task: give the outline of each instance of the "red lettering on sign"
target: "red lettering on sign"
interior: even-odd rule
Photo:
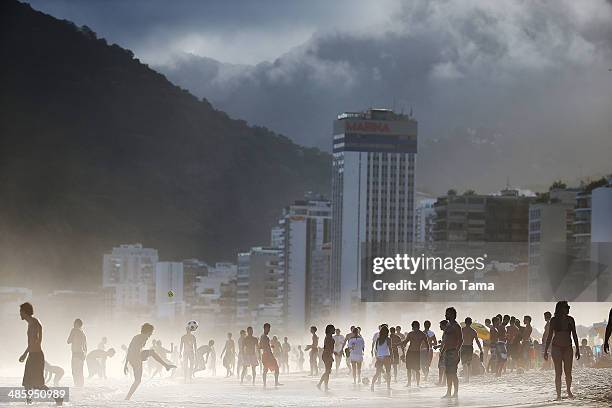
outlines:
[[[383,122],[346,122],[346,131],[370,132],[383,133],[387,133],[392,132],[388,124]]]

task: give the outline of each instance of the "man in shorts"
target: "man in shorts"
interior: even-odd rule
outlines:
[[[334,349],[333,353],[335,361],[335,370],[337,374],[340,365],[342,361],[344,345],[345,345],[345,336],[341,335],[341,329],[335,329],[335,335],[333,336],[334,342]]]
[[[260,338],[259,343],[259,347],[262,351],[262,355],[263,371],[262,375],[264,388],[266,387],[267,371],[274,371],[275,381],[275,386],[281,385],[278,380],[279,376],[279,368],[278,363],[272,351],[270,344],[270,338],[268,337],[271,327],[269,323],[265,323],[263,327],[263,333]]]
[[[442,398],[458,398],[458,383],[457,368],[460,360],[459,355],[459,350],[463,342],[461,327],[459,325],[456,321],[457,313],[454,307],[446,308],[445,317],[448,322],[444,331],[444,340],[442,350],[444,356],[445,368],[445,373],[447,381],[447,392]],[[455,393],[451,393],[454,384]]]
[[[143,350],[144,347],[147,341],[151,336],[155,328],[150,323],[144,323],[141,328],[141,333],[134,336],[129,345],[126,359],[124,367],[124,374],[128,375],[128,363],[131,365],[134,377],[134,381],[125,399],[129,400],[141,382],[143,370],[143,361],[146,361],[150,357],[154,358],[154,359],[168,370],[176,367],[175,365],[167,363],[153,350]]]
[[[259,364],[258,355],[257,357],[258,342],[257,338],[253,336],[253,328],[249,326],[246,332],[247,333],[242,342],[242,363],[241,384],[243,384],[244,378],[246,374],[247,367],[251,366],[252,376],[252,384],[255,385],[256,372],[256,368]]]
[[[25,362],[25,366],[22,385],[27,391],[32,389],[47,390],[49,388],[45,385],[44,372],[45,363],[44,354],[42,350],[42,326],[38,319],[33,316],[34,312],[33,305],[27,302],[20,305],[20,316],[22,320],[26,321],[28,325],[27,334],[28,345],[26,349],[19,359],[19,362]],[[63,398],[55,398],[56,405],[63,405]],[[29,404],[33,401],[28,397],[25,402]]]
[[[474,350],[473,345],[475,340],[480,352],[481,363],[483,359],[483,351],[482,346],[475,329],[471,327],[472,321],[471,317],[466,317],[465,321],[465,326],[461,329],[462,333],[463,343],[462,342],[460,357],[467,384],[469,383],[471,371],[471,364]]]
[[[409,343],[408,348],[406,352],[405,359],[407,371],[407,387],[411,386],[412,373],[414,372],[417,386],[418,388],[420,384],[421,352],[421,348],[424,344],[428,351],[429,345],[427,335],[420,330],[420,323],[417,321],[412,321],[412,331],[408,333],[402,345],[403,347]]]

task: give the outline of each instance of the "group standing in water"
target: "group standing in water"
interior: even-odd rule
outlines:
[[[419,321],[412,321],[410,332],[402,333],[400,326],[393,326],[383,323],[373,337],[371,351],[375,372],[369,385],[372,391],[384,379],[387,390],[391,389],[392,377],[396,382],[401,361],[406,364],[407,387],[420,386],[422,372],[426,380],[433,360],[434,350],[438,350],[439,385],[446,385],[447,389],[443,398],[457,398],[459,388],[458,367],[461,362],[466,383],[470,381],[471,374],[490,372],[500,377],[507,369],[521,371],[536,368],[535,356],[540,345],[543,359],[542,369],[546,369],[550,355],[555,371],[555,387],[557,400],[562,399],[562,379],[564,374],[567,396],[571,398],[573,359],[580,360],[582,354],[593,356],[592,351],[585,340],[580,346],[574,319],[569,315],[570,307],[567,301],[561,301],[556,304],[554,315],[549,312],[544,313],[545,326],[541,344],[532,339],[531,316],[524,316],[522,320],[512,316],[499,314],[485,321],[485,327],[475,323],[467,316],[460,325],[457,320],[457,311],[452,307],[447,308],[444,319],[440,322],[441,340],[437,340],[429,321],[425,321],[422,329]],[[196,338],[189,326],[181,339],[178,351],[173,344],[171,350],[163,348],[160,340],[154,340],[151,348],[147,350],[146,345],[155,328],[150,324],[145,322],[127,347],[123,347],[125,354],[123,372],[133,374],[133,382],[125,399],[130,399],[142,381],[144,361],[150,360],[150,364],[169,370],[178,368],[173,362],[181,361],[186,383],[193,379],[194,373],[210,362],[215,366],[214,340],[198,348]],[[252,384],[256,383],[256,368],[260,367],[264,387],[268,386],[268,373],[273,372],[275,388],[282,385],[279,381],[280,371],[289,372],[289,355],[292,348],[286,336],[281,344],[278,336],[270,337],[271,325],[265,322],[261,337],[256,338],[252,326],[242,330],[236,343],[229,332],[220,357],[228,377],[239,376],[242,385],[248,373]],[[303,367],[305,351],[309,353],[310,375],[319,375],[319,368],[324,369],[316,387],[327,391],[334,366],[337,375],[344,359],[354,385],[368,384],[368,379],[362,376],[365,346],[360,327],[353,325],[345,337],[332,323],[325,326],[325,336],[320,347],[316,326],[310,327],[311,343],[304,348],[300,345],[294,350],[299,370]],[[28,322],[28,347],[19,360],[26,361],[23,386],[29,389],[46,389],[46,382],[53,382],[56,387],[64,372],[60,367],[49,364],[42,354],[42,325],[33,315],[33,307],[29,302],[20,306],[21,318]],[[106,337],[95,350],[87,353],[87,342],[81,318],[75,320],[67,341],[72,351],[72,376],[76,388],[84,385],[83,366],[87,362],[90,378],[96,374],[101,378],[106,379],[105,360],[115,354],[114,348],[106,349]],[[612,311],[611,309],[602,347],[605,353],[609,353],[609,340],[612,333]],[[171,361],[166,358],[167,353],[175,356]],[[475,353],[474,342],[479,352]]]

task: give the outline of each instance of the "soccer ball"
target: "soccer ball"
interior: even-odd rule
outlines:
[[[175,294],[173,290],[169,290],[167,293],[167,296],[170,298],[174,297]]]
[[[362,378],[362,382],[364,385],[368,385],[369,383],[369,379],[368,377],[364,377]]]
[[[186,327],[190,330],[188,331],[196,331],[198,327],[198,322],[194,320],[192,320],[188,322]]]

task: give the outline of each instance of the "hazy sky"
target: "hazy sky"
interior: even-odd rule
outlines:
[[[485,191],[504,184],[507,176],[521,185],[547,183],[559,177],[568,180],[612,171],[612,9],[610,0],[510,1],[191,1],[98,1],[35,0],[33,6],[52,15],[86,25],[110,41],[133,50],[136,55],[175,82],[232,115],[283,133],[300,143],[330,150],[332,120],[337,113],[375,106],[408,110],[412,107],[419,124],[421,189],[444,192],[447,187],[470,188]]]

